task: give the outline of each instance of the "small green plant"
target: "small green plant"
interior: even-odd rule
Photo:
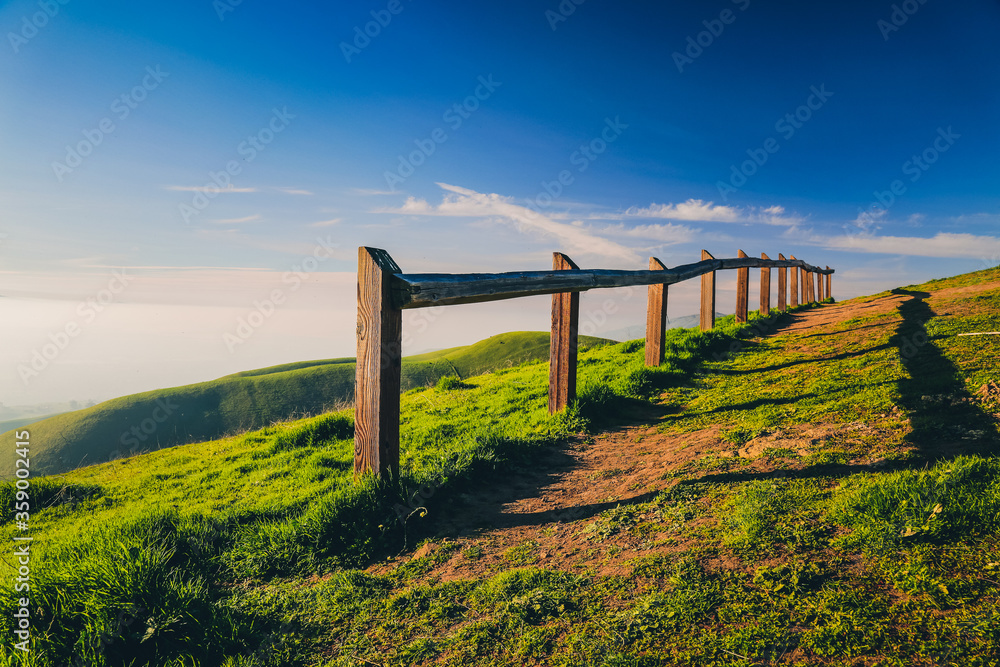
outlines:
[[[440,378],[435,387],[440,391],[449,391],[466,388],[468,387],[457,375],[447,375]]]
[[[735,427],[737,428],[725,429],[721,430],[719,436],[721,440],[734,446],[739,447],[760,436],[765,431],[758,429]]]
[[[502,557],[508,562],[514,565],[529,565],[537,562],[539,555],[539,544],[533,540],[527,540],[519,545],[509,548],[503,552]]]
[[[806,561],[802,559],[795,559],[788,563],[781,564],[771,567],[758,567],[752,580],[754,584],[771,594],[793,597],[802,593],[817,584],[823,575],[823,569],[818,563]]]

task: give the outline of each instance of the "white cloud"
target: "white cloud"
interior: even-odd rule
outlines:
[[[812,235],[800,240],[830,249],[847,250],[856,252],[943,258],[956,258],[983,259],[1000,256],[1000,238],[962,233],[957,234],[940,232],[932,237],[881,236],[872,234],[845,235],[831,236]]]
[[[240,218],[221,219],[210,221],[216,224],[236,224],[248,222],[260,219],[261,216],[258,214],[253,215]]]
[[[400,208],[381,209],[377,212],[413,215],[478,218],[493,220],[498,219],[513,223],[520,231],[547,238],[555,238],[564,244],[567,252],[583,255],[594,255],[617,259],[633,263],[639,260],[637,253],[631,249],[599,235],[597,231],[584,225],[582,221],[560,222],[557,214],[545,215],[514,203],[513,198],[495,194],[486,194],[453,185],[438,183],[447,193],[440,204],[434,205],[425,200],[409,197]]]
[[[759,209],[751,207],[744,208],[720,205],[714,205],[714,202],[697,199],[690,199],[684,202],[673,204],[652,204],[646,208],[632,207],[625,211],[624,217],[657,218],[695,222],[756,223],[793,227],[804,220],[799,217],[786,215],[783,207],[776,205]]]
[[[615,235],[654,240],[662,243],[673,244],[687,243],[695,241],[696,231],[688,226],[667,223],[665,224],[650,224],[627,227],[623,224],[607,227],[603,231],[611,235]]]
[[[314,193],[310,191],[302,189],[286,188],[277,188],[282,192],[286,194],[293,195],[313,195]]]
[[[698,199],[690,199],[685,202],[677,204],[652,204],[648,207],[642,208],[633,207],[626,210],[625,215],[631,217],[663,218],[668,219],[690,221],[737,222],[744,222],[738,208],[720,205],[716,206],[710,201],[706,202]]]
[[[324,227],[331,226],[337,224],[341,222],[342,218],[334,218],[328,220],[312,223],[307,226],[312,227]]]

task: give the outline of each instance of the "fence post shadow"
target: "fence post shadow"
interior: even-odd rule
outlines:
[[[984,453],[995,450],[998,441],[995,418],[980,407],[969,391],[959,369],[933,341],[926,331],[926,323],[936,315],[927,302],[930,293],[899,288],[891,293],[911,297],[898,306],[902,319],[890,343],[899,350],[900,360],[908,376],[899,381],[900,403],[908,414],[912,431],[905,438],[917,448],[920,457],[929,461],[965,454]]]

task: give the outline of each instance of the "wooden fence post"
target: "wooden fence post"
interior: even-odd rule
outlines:
[[[787,267],[778,267],[778,310],[784,312],[787,308]],[[781,261],[786,259],[780,252],[778,257]]]
[[[821,303],[824,299],[824,278],[823,274],[816,272],[815,276],[816,284],[817,298],[817,302]]]
[[[576,397],[577,348],[578,336],[579,304],[580,292],[553,293],[551,310],[552,326],[550,340],[550,367],[548,404],[550,415],[562,410]],[[569,257],[556,251],[553,255],[553,270],[575,270],[580,269]]]
[[[737,292],[735,321],[738,323],[745,323],[748,319],[749,281],[749,267],[737,268]],[[749,256],[742,250],[738,250],[737,258],[745,258]]]
[[[799,271],[798,267],[789,267],[790,273],[790,305],[793,309],[799,305],[799,292],[798,283]],[[796,259],[794,255],[790,255],[789,259],[794,260]]]
[[[355,405],[355,449],[354,472],[356,476],[371,472],[381,477],[390,471],[398,471],[400,400],[402,312],[392,302],[390,286],[393,274],[402,272],[385,250],[360,246],[359,251],[357,293],[358,297]]]
[[[825,279],[826,277],[826,298],[828,299],[832,298],[832,274],[826,274]],[[827,265],[826,268],[828,270],[831,268]]]
[[[770,295],[771,297],[770,277],[771,267],[762,267],[760,270],[760,314],[765,317],[769,315],[770,311]],[[763,252],[760,257],[765,260],[771,259]]]
[[[801,293],[799,299],[799,303],[802,305],[808,305],[810,299],[807,295],[807,273],[808,273],[804,267],[799,267],[799,285]]]
[[[658,366],[663,362],[666,318],[668,297],[668,286],[664,284],[648,285],[648,296],[645,351],[645,365],[652,367]],[[667,268],[662,262],[654,257],[650,257],[649,262],[649,270],[666,270]]]
[[[710,330],[714,327],[715,315],[715,276],[716,272],[712,271],[701,276],[701,295],[700,318],[700,330],[705,331]],[[715,259],[708,251],[703,249],[701,256],[701,260],[711,259]]]
[[[813,302],[814,300],[812,272],[804,269],[803,274],[803,290],[802,303],[807,305]]]

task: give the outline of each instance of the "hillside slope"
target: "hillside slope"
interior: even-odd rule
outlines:
[[[32,469],[37,474],[53,474],[135,453],[215,438],[226,434],[250,430],[299,416],[318,414],[353,401],[355,366],[353,357],[292,363],[233,374],[213,381],[141,393],[113,399],[82,410],[65,413],[28,425],[38,445],[32,454]],[[549,333],[540,332],[514,332],[495,336],[478,343],[405,358],[402,365],[402,390],[431,384],[447,374],[465,377],[549,357]],[[0,480],[13,476],[13,459],[4,456],[0,462]],[[586,348],[611,342],[599,338],[581,337],[580,346]],[[14,430],[0,435],[0,446],[13,450]]]
[[[276,425],[244,435],[155,452],[32,482],[33,612],[45,620],[32,645],[38,664],[63,664],[88,647],[84,660],[97,665],[192,663],[233,667],[340,667],[367,665],[753,666],[996,665],[1000,649],[1000,392],[997,380],[1000,337],[956,334],[1000,331],[1000,270],[990,270],[839,303],[805,308],[740,325],[724,317],[713,332],[670,331],[663,367],[645,369],[641,340],[597,348],[579,355],[579,400],[566,412],[550,417],[546,409],[547,363],[536,363],[469,378],[454,388],[414,388],[401,397],[401,472],[395,481],[352,480],[352,423],[348,412]],[[10,588],[0,588],[0,613],[13,615],[18,605]],[[8,513],[0,538],[23,535]],[[0,484],[0,506],[10,507],[14,486]],[[0,578],[14,578],[13,565],[3,560]],[[0,643],[14,641],[9,627],[0,627]]]

